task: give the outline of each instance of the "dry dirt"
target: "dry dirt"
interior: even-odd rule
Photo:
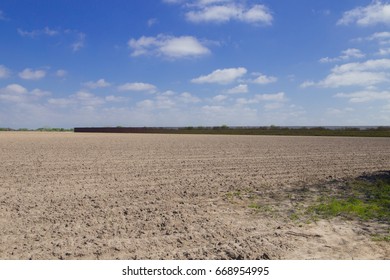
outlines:
[[[390,170],[390,138],[291,137],[258,136],[157,135],[153,134],[91,134],[24,132],[1,132],[0,137],[0,259],[390,259],[390,242],[372,241],[372,234],[379,230],[388,230],[385,225],[372,224],[340,219],[324,220],[302,223],[289,219],[288,212],[294,207],[303,206],[286,194],[296,187],[358,176],[366,172]],[[248,206],[255,200],[279,207],[281,211],[253,209]]]

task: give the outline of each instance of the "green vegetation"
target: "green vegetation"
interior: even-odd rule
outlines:
[[[268,195],[263,193],[261,196],[254,192],[251,193],[251,199],[243,199],[241,204],[253,210],[253,213],[258,214],[285,219],[286,222],[292,222],[300,227],[306,224],[315,222],[321,219],[329,219],[338,218],[357,221],[363,225],[367,223],[371,224],[371,236],[372,240],[377,241],[390,242],[390,171],[383,171],[362,176],[353,179],[343,180],[334,180],[310,186],[306,185],[294,188],[284,192],[276,192],[271,191]],[[239,196],[243,198],[243,194],[231,193],[228,195],[233,198]],[[372,226],[375,223],[378,227]]]
[[[388,235],[377,235],[373,236],[372,240],[375,241],[381,241],[390,242],[390,234]]]
[[[72,129],[56,128],[45,127],[36,129],[21,128],[17,129],[7,128],[0,128],[0,131],[36,131],[53,132],[71,132],[73,131],[73,127]]]
[[[383,178],[372,180],[360,179],[350,182],[342,192],[332,197],[320,197],[319,201],[320,202],[309,208],[309,212],[313,213],[316,216],[326,218],[340,216],[348,218],[359,218],[363,220],[375,220],[390,223],[390,178]]]

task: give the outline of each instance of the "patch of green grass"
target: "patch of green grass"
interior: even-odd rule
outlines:
[[[386,222],[390,222],[390,180],[383,180],[377,179],[372,181],[360,179],[352,182],[347,185],[346,189],[335,197],[320,197],[319,201],[320,203],[310,207],[308,211],[313,214],[320,217],[329,218],[339,216],[350,218],[355,218],[357,217],[363,220],[378,220]]]
[[[238,191],[230,192],[229,192],[225,194],[226,198],[230,201],[233,201],[234,198],[238,198],[241,199],[242,192],[239,189]]]
[[[248,206],[251,210],[252,209],[256,210],[256,212],[269,213],[273,214],[275,211],[275,210],[272,206],[268,205],[262,205],[258,203],[253,202]]]
[[[372,237],[372,240],[375,241],[381,241],[390,242],[390,235],[376,235]]]

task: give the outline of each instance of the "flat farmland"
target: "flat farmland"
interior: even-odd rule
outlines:
[[[303,199],[300,190],[311,189],[322,184],[331,184],[372,172],[390,171],[390,138],[257,136],[130,134],[88,134],[45,132],[1,132],[0,137],[0,259],[390,259],[390,243],[372,240],[373,233],[389,231],[388,224],[383,224],[338,218],[322,220],[305,221],[291,218],[291,213],[307,204],[307,198]]]

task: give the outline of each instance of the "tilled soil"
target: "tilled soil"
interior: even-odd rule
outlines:
[[[390,170],[390,138],[254,136],[128,134],[89,134],[29,132],[1,132],[0,137],[0,259],[390,259],[390,247],[388,242],[372,241],[372,235],[378,230],[387,231],[386,225],[364,223],[357,221],[337,219],[299,223],[288,218],[288,212],[295,207],[294,197],[284,195],[295,188],[359,176],[364,173]],[[282,210],[277,213],[250,208],[252,199],[274,205]]]

